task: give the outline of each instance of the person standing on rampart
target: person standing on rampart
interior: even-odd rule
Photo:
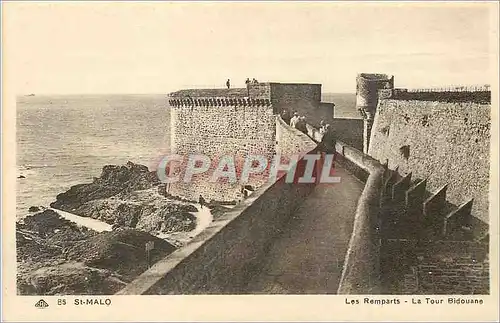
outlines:
[[[230,86],[230,79],[227,79],[226,84],[226,85],[229,90]]]
[[[299,119],[299,116],[297,112],[294,112],[294,114],[290,121],[290,124],[289,125],[294,128],[296,128],[296,124]]]
[[[324,130],[324,132],[320,145],[324,151],[328,153],[335,154],[336,136],[334,129],[329,125],[331,124],[326,124]]]
[[[324,136],[325,132],[326,134],[327,126],[330,127],[330,125],[325,123],[324,120],[321,120],[320,125],[319,131],[320,135]]]
[[[322,129],[324,130],[326,124],[324,120],[322,119],[321,118],[320,125],[320,131],[321,133]]]
[[[306,120],[305,116],[300,116],[300,117],[297,122],[295,126],[296,128],[297,129],[306,134],[307,134],[308,131],[307,130]]]
[[[281,114],[281,118],[288,124],[290,124],[291,118],[290,113],[287,109],[283,109]]]
[[[250,94],[250,90],[249,86],[251,83],[250,79],[248,77],[245,82],[247,90],[247,95],[249,98]]]
[[[202,195],[200,195],[199,198],[199,203],[201,208],[203,208],[204,205],[206,205],[206,202]]]

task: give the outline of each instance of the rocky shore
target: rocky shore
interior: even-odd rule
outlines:
[[[72,187],[66,192],[57,195],[56,201],[50,204],[52,208],[61,210],[85,217],[90,217],[107,223],[116,227],[134,228],[151,233],[162,233],[186,231],[190,231],[195,228],[196,220],[192,213],[199,210],[188,202],[177,201],[161,195],[160,183],[155,172],[150,172],[146,166],[136,164],[129,162],[123,166],[108,165],[104,167],[101,176],[94,179],[93,183],[76,185]]]
[[[24,218],[22,222],[16,224],[17,256],[18,269],[17,274],[18,295],[105,295],[114,294],[122,288],[129,282],[147,269],[148,265],[144,247],[146,242],[153,241],[155,247],[151,253],[151,262],[156,261],[175,250],[174,246],[163,240],[141,231],[134,229],[118,229],[114,231],[98,233],[92,230],[77,225],[60,217],[55,211],[47,210],[40,213]]]
[[[190,238],[189,234],[199,231],[194,213],[199,211],[192,203],[165,195],[155,172],[150,172],[146,166],[129,162],[122,166],[109,165],[104,167],[100,177],[94,179],[92,183],[75,185],[65,192],[57,195],[56,200],[49,206],[55,210],[33,207],[31,212],[39,212],[24,218],[16,224],[18,271],[18,294],[27,295],[98,294],[114,294],[149,267],[145,250],[146,243],[153,242],[155,247],[151,252],[150,262],[153,263],[172,252],[185,241],[186,237],[177,241],[176,237],[183,234]],[[111,225],[112,231],[98,232],[67,220],[57,213],[59,209],[77,216],[95,219]],[[207,209],[203,214],[211,212]]]

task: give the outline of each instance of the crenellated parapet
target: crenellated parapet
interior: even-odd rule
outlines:
[[[403,88],[387,89],[380,89],[378,92],[379,99],[408,100],[433,101],[442,102],[469,102],[487,104],[491,104],[491,90],[489,85],[482,85],[478,86],[453,86],[434,88],[427,88],[407,89]]]
[[[448,199],[449,185],[445,184],[436,190],[428,190],[429,178],[414,180],[414,173],[399,174],[399,166],[393,171],[386,168],[384,187],[381,204],[380,231],[382,237],[380,251],[380,269],[383,288],[382,294],[487,294],[489,290],[489,246],[488,225],[471,215],[474,202],[472,198],[465,200],[459,205],[450,204]]]
[[[227,156],[234,156],[235,160],[242,161],[248,156],[253,155],[266,156],[270,161],[276,150],[277,135],[276,116],[284,109],[291,113],[298,110],[308,116],[310,111],[316,113],[321,99],[321,84],[279,83],[252,83],[243,88],[185,89],[169,93],[166,102],[170,116],[170,152],[183,156],[201,153],[215,161]],[[201,194],[206,200],[233,202],[244,199],[244,191],[239,183],[228,181],[212,182],[210,175],[211,171],[196,175],[190,182],[180,181],[169,186],[167,193],[196,201]],[[253,176],[249,185],[253,187],[260,187],[265,181],[264,176]],[[290,146],[294,146],[298,143],[294,136],[288,136]],[[240,165],[235,166],[240,169]]]
[[[490,91],[490,85],[486,84],[482,85],[451,85],[442,87],[420,88],[411,89],[407,89],[408,92],[479,92]]]
[[[171,152],[183,156],[202,153],[213,161],[219,160],[223,156],[233,156],[237,160],[244,160],[245,156],[250,154],[270,155],[274,152],[276,141],[276,117],[273,113],[273,107],[270,98],[266,98],[234,96],[227,92],[231,90],[238,92],[238,89],[204,89],[200,90],[185,90],[172,93],[166,98],[170,117],[170,144]],[[243,198],[241,185],[236,182],[211,182],[211,175],[216,169],[212,169],[196,176],[189,182],[180,181],[169,186],[169,194],[195,200],[201,195],[208,201],[212,200],[230,202],[238,201]],[[260,177],[254,177],[249,184],[253,187],[260,187],[264,180]]]
[[[271,103],[270,99],[262,99],[243,97],[245,98],[227,97],[208,97],[202,98],[199,97],[195,98],[169,98],[168,102],[171,107],[219,107],[232,106],[255,107],[271,107]]]
[[[448,195],[448,184],[443,185],[436,190],[430,191],[428,187],[428,178],[412,180],[413,172],[403,175],[399,175],[399,166],[394,170],[386,169],[383,198],[384,211],[381,220],[381,232],[387,239],[423,239],[429,241],[442,240],[465,241],[479,241],[487,235],[488,229],[488,224],[478,219],[473,217],[471,213],[474,199],[470,198],[458,205],[449,202]]]

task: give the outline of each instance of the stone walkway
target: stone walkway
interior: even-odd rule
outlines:
[[[335,175],[341,177],[341,182],[336,184],[326,184],[318,185],[299,208],[281,235],[277,237],[268,254],[264,259],[260,274],[252,279],[248,286],[248,293],[257,294],[335,294],[340,280],[343,264],[352,230],[357,201],[365,185],[341,167],[337,166]]]

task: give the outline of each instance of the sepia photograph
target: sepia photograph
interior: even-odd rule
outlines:
[[[7,2],[2,4],[3,36],[3,92],[9,97],[2,102],[3,173],[2,206],[3,265],[11,274],[2,276],[10,298],[30,299],[30,308],[57,315],[57,308],[99,305],[111,308],[117,297],[203,295],[333,297],[344,310],[390,306],[404,315],[396,306],[441,305],[444,312],[456,308],[482,312],[486,303],[499,305],[491,296],[498,297],[498,204],[498,3],[494,2],[276,2],[74,2]]]

